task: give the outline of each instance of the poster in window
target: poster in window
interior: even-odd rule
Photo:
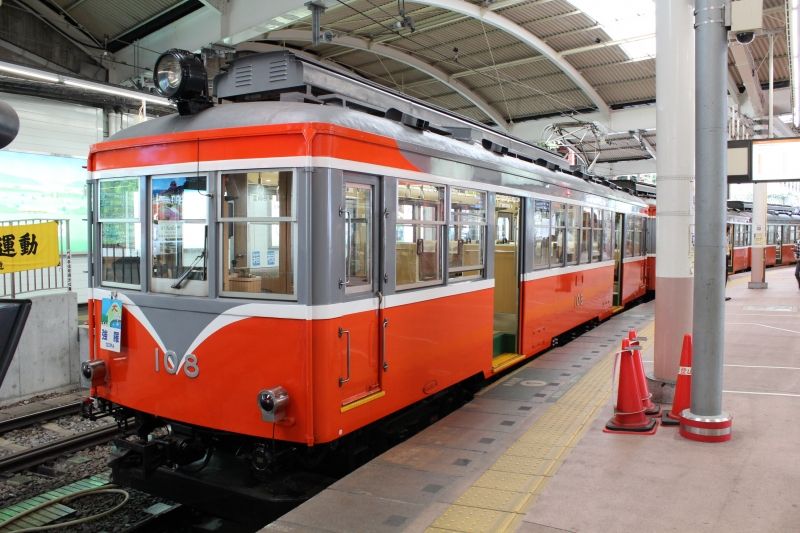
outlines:
[[[102,300],[101,314],[100,347],[103,349],[116,352],[120,352],[121,337],[122,329],[122,314],[123,304],[119,299],[106,298]]]
[[[169,220],[181,220],[183,197],[185,178],[165,179],[153,179],[153,199],[152,203],[153,215],[154,220],[162,221]]]
[[[266,267],[274,267],[278,266],[278,250],[274,249],[267,250],[266,261]]]

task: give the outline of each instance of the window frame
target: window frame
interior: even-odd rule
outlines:
[[[603,225],[603,212],[604,210],[598,207],[592,207],[591,216],[591,234],[592,236],[589,251],[589,258],[591,263],[599,263],[604,260],[603,253],[603,247],[604,239],[603,234],[604,230]],[[594,256],[595,245],[597,248],[597,256],[595,260]]]
[[[473,188],[458,186],[446,186],[444,191],[446,203],[445,209],[446,213],[445,240],[444,246],[445,250],[445,272],[443,276],[448,284],[482,279],[486,279],[487,262],[486,258],[488,246],[488,218],[489,196],[487,191]],[[454,235],[458,236],[454,228],[459,227],[478,227],[480,235],[480,264],[475,266],[462,266],[454,268],[450,266],[450,228],[454,229]],[[453,218],[453,190],[476,193],[482,197],[482,204],[483,216],[482,221],[456,222]],[[452,277],[451,274],[474,271],[478,270],[478,274]],[[458,237],[455,242],[459,241]]]
[[[395,224],[392,230],[394,237],[394,258],[395,262],[394,269],[395,274],[394,285],[395,292],[401,292],[420,288],[436,286],[443,286],[447,284],[449,273],[447,269],[448,236],[449,208],[449,187],[443,184],[428,182],[421,180],[401,178],[396,178],[395,208]],[[400,284],[397,281],[398,277],[397,230],[398,226],[411,226],[416,235],[416,228],[436,227],[440,244],[438,256],[436,260],[439,267],[440,275],[439,279]],[[440,195],[441,214],[433,221],[422,218],[400,219],[400,188],[405,185],[418,185],[434,187]],[[419,253],[416,260],[419,265]]]
[[[587,205],[580,205],[579,226],[578,252],[577,255],[578,264],[590,264],[592,261],[592,248],[591,250],[593,223],[592,208]],[[588,235],[588,239],[584,239],[584,235]],[[585,260],[583,256],[584,251],[586,255]]]
[[[352,176],[345,175],[342,184],[342,205],[345,206],[342,216],[344,224],[344,235],[345,239],[344,245],[344,290],[346,296],[359,295],[366,293],[374,293],[377,273],[375,267],[376,263],[375,259],[379,252],[375,247],[377,235],[375,206],[377,200],[378,192],[373,184],[360,181]],[[347,187],[369,191],[368,202],[369,213],[366,222],[368,229],[366,261],[368,270],[368,283],[353,285],[349,284],[348,260],[349,258],[348,233],[347,200]]]
[[[154,174],[147,176],[146,185],[147,197],[146,201],[147,223],[147,260],[148,270],[147,275],[148,289],[150,293],[160,295],[189,296],[206,298],[210,296],[211,286],[210,275],[212,271],[209,267],[215,252],[210,241],[211,237],[209,229],[212,223],[212,206],[211,202],[212,192],[211,184],[214,177],[214,172],[184,172],[182,173]],[[179,219],[180,223],[198,224],[204,221],[207,235],[205,244],[206,262],[206,271],[205,290],[195,291],[187,291],[191,282],[196,280],[186,280],[186,284],[181,288],[174,289],[170,287],[163,288],[158,286],[162,280],[176,280],[180,278],[154,278],[153,273],[154,256],[153,251],[154,232],[153,205],[153,180],[176,178],[191,178],[197,178],[206,177],[206,187],[205,192],[198,191],[198,193],[206,197],[206,216],[205,220],[194,218]]]
[[[98,286],[138,290],[142,291],[144,287],[142,275],[142,267],[150,248],[145,248],[147,239],[142,236],[143,225],[141,209],[143,190],[142,176],[117,176],[119,177],[102,178],[97,180],[97,225],[99,269],[98,278]],[[112,281],[108,281],[103,278],[104,271],[103,264],[103,224],[123,224],[131,223],[136,229],[136,224],[140,225],[138,231],[140,243],[138,271],[139,283],[134,284]],[[134,179],[137,183],[137,195],[136,202],[140,211],[139,218],[103,218],[100,202],[102,195],[102,184],[117,181],[127,181]],[[145,183],[144,190],[148,188]]]
[[[571,204],[567,203],[565,207],[565,229],[564,266],[574,266],[580,264],[580,240],[583,206],[576,204]],[[572,232],[574,241],[573,258],[570,262],[568,255],[569,251],[569,242],[570,232]]]
[[[297,169],[293,167],[286,167],[262,168],[226,169],[217,171],[214,179],[218,191],[216,205],[217,218],[213,222],[217,228],[217,274],[215,284],[220,298],[231,298],[286,301],[293,302],[298,301],[298,263],[297,258],[298,250],[299,228],[297,212],[298,208],[298,197],[299,181]],[[224,290],[224,272],[227,267],[223,251],[223,239],[228,238],[225,231],[225,223],[235,224],[240,223],[251,223],[276,224],[289,223],[291,230],[292,294],[257,292],[228,291]],[[262,173],[260,172],[291,172],[291,194],[290,210],[291,216],[285,217],[225,217],[223,207],[225,201],[223,183],[223,176],[230,174]]]
[[[533,271],[550,269],[550,261],[552,253],[551,247],[552,231],[552,202],[546,199],[534,198],[534,207],[533,240],[534,252]],[[544,223],[536,224],[536,214],[540,203],[547,206],[547,215]],[[541,241],[537,241],[538,233],[540,229],[546,230],[546,235]],[[538,247],[536,243],[546,241],[546,254],[543,249]],[[537,259],[543,259],[543,261],[537,263]]]

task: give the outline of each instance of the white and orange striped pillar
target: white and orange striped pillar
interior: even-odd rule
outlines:
[[[666,403],[671,402],[678,370],[683,336],[692,332],[693,314],[694,214],[695,139],[694,132],[695,113],[694,96],[694,2],[690,0],[673,0],[668,2],[656,2],[657,39],[656,72],[657,143],[656,277],[655,324],[655,349],[654,380],[664,386],[653,391],[656,399]]]

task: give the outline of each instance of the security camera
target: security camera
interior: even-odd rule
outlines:
[[[752,31],[746,31],[744,32],[737,32],[735,36],[737,41],[742,44],[749,44],[754,41],[755,33]]]

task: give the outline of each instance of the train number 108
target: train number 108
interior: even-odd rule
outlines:
[[[160,366],[163,366],[163,370],[170,375],[178,374],[182,368],[184,374],[189,378],[194,379],[199,375],[199,361],[197,356],[191,353],[187,354],[180,360],[174,350],[166,350],[162,357],[158,348],[155,348],[155,372],[161,372]]]

